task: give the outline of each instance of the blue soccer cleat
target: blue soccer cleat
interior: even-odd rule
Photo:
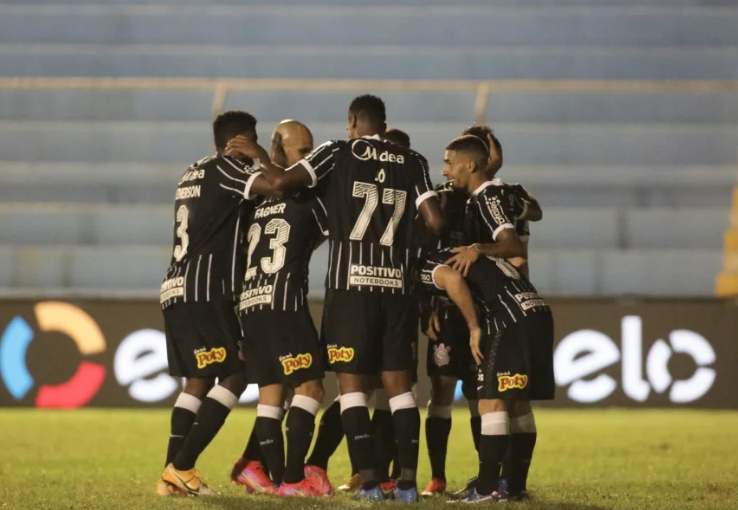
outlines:
[[[499,496],[497,492],[494,492],[489,495],[481,495],[477,492],[475,488],[464,498],[459,503],[466,503],[470,504],[479,503],[493,503],[498,501]]]
[[[508,482],[506,478],[501,478],[499,482],[497,491],[498,495],[498,501],[507,501],[513,499],[508,491]]]
[[[394,499],[398,501],[413,503],[419,502],[419,497],[416,486],[411,488],[403,490],[398,487],[394,493]]]
[[[452,494],[454,497],[463,499],[470,495],[472,491],[477,487],[478,477],[472,477],[467,483],[466,487]]]
[[[385,497],[379,485],[371,489],[367,490],[362,488],[353,498],[355,500],[380,501],[385,501]]]

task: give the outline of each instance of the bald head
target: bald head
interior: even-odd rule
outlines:
[[[313,138],[309,129],[303,124],[294,120],[284,120],[277,125],[272,135],[271,146],[271,157],[273,162],[281,166],[286,167],[294,165],[301,159],[307,156],[313,149]]]

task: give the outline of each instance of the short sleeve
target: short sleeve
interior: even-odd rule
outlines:
[[[228,156],[219,158],[216,164],[216,174],[218,178],[220,187],[225,190],[248,200],[255,198],[251,193],[251,188],[254,182],[263,173],[256,168],[248,165],[234,158]]]
[[[488,229],[493,241],[496,241],[497,237],[502,230],[515,228],[514,219],[514,214],[509,204],[508,197],[505,196],[505,189],[501,186],[487,186],[476,198],[477,207],[484,223]]]
[[[329,234],[328,228],[328,224],[327,211],[324,204],[319,196],[315,195],[312,200],[312,215],[314,216],[317,227],[324,237]]]
[[[413,173],[415,196],[415,204],[417,209],[427,198],[438,196],[432,185],[429,174],[429,167],[426,158],[417,152],[411,151],[417,162],[417,167]]]
[[[335,140],[326,142],[315,149],[310,155],[303,159],[287,170],[291,170],[300,165],[310,174],[312,181],[311,188],[315,187],[319,182],[329,175],[335,166],[336,158],[337,154],[344,148],[346,142],[336,141]]]

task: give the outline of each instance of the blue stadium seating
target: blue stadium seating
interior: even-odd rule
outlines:
[[[79,77],[323,78],[465,80],[486,79],[611,79],[738,80],[738,7],[731,0],[599,0],[372,0],[271,0],[109,0],[0,0],[0,77]],[[710,294],[722,259],[722,240],[735,181],[738,144],[738,90],[639,90],[627,91],[492,90],[487,97],[486,120],[496,128],[505,148],[504,180],[523,182],[544,204],[544,222],[533,226],[531,266],[534,282],[545,292],[596,294]],[[174,186],[186,165],[210,152],[213,89],[0,89],[0,287],[20,289],[57,289],[155,292],[171,253],[171,202]],[[414,147],[428,157],[438,182],[444,145],[475,119],[476,90],[415,92],[367,89],[358,90],[230,90],[223,107],[249,110],[258,117],[260,138],[266,140],[275,121],[294,117],[311,125],[317,142],[345,136],[346,105],[357,92],[377,92],[387,101],[390,124],[410,132]],[[324,248],[314,257],[311,288],[321,288],[327,256]]]

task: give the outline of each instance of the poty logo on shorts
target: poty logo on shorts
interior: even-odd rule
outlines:
[[[43,332],[59,332],[72,339],[81,355],[88,356],[103,353],[106,349],[106,342],[98,325],[86,312],[71,304],[60,302],[39,302],[34,308],[38,328]],[[8,325],[0,341],[0,374],[10,394],[17,400],[23,399],[36,383],[28,370],[26,362],[27,349],[34,338],[34,332],[30,325],[20,316],[15,316]],[[71,379],[58,385],[41,385],[36,396],[35,406],[41,408],[75,408],[85,405],[97,394],[105,378],[106,370],[102,365],[82,360]]]
[[[329,363],[332,364],[339,362],[349,362],[353,360],[354,356],[354,349],[345,347],[337,348],[333,347],[328,349]]]
[[[219,363],[223,362],[226,358],[226,349],[222,347],[218,348],[214,348],[209,351],[200,352],[196,354],[197,365],[198,369],[202,369],[211,364],[215,363]]]
[[[306,369],[312,366],[313,360],[311,354],[307,353],[303,354],[299,354],[294,357],[289,357],[285,359],[281,360],[285,375],[290,375],[294,372],[301,369]]]
[[[498,391],[502,392],[506,391],[510,389],[522,389],[526,388],[528,383],[529,377],[526,375],[516,374],[512,376],[508,375],[498,375]]]

